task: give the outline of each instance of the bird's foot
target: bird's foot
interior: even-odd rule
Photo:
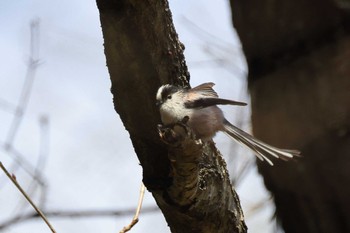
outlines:
[[[187,124],[189,117],[185,116],[182,120],[172,124],[167,125],[163,125],[159,124],[158,127],[158,132],[162,141],[167,144],[170,145],[176,145],[182,141],[187,137],[195,138],[193,133],[192,131]]]

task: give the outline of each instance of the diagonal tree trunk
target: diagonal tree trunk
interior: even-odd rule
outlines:
[[[157,203],[164,215],[172,232],[235,232],[247,232],[237,194],[232,190],[225,163],[213,143],[203,144],[192,139],[190,135],[185,134],[181,140],[176,144],[168,146],[161,142],[157,130],[157,125],[160,121],[159,113],[155,105],[155,94],[160,84],[171,83],[188,87],[189,76],[183,53],[184,47],[179,41],[172,22],[170,9],[166,0],[97,0],[103,33],[106,58],[112,84],[111,90],[114,98],[114,106],[129,133],[137,155],[143,169],[143,182],[152,193]]]
[[[303,158],[295,163],[286,163],[280,162],[272,169],[268,169],[263,164],[259,164],[259,170],[264,177],[265,183],[274,196],[277,215],[286,233],[299,232],[350,232],[350,117],[350,43],[348,10],[341,8],[347,1],[315,0],[258,1],[248,0],[231,0],[233,21],[242,42],[249,68],[249,88],[252,98],[252,119],[254,135],[276,146],[302,149]]]

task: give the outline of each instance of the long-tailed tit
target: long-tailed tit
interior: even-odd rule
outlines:
[[[189,118],[187,122],[188,126],[192,129],[198,139],[205,141],[212,139],[218,131],[222,131],[235,140],[251,149],[260,160],[265,160],[271,165],[273,165],[272,161],[268,158],[271,156],[285,160],[291,159],[295,156],[299,156],[300,152],[295,150],[280,149],[267,144],[257,139],[228,122],[225,118],[221,109],[216,106],[219,105],[232,105],[245,106],[246,103],[219,98],[217,94],[212,88],[215,83],[204,83],[191,89],[186,89],[169,84],[161,86],[158,90],[156,97],[157,104],[160,110],[161,119],[164,125],[174,124],[182,121],[185,117]]]

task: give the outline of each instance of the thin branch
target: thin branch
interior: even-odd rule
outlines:
[[[215,35],[200,27],[194,22],[185,16],[182,17],[182,21],[183,21],[185,26],[187,26],[192,33],[196,35],[200,38],[206,38],[212,42],[210,43],[217,47],[222,49],[223,50],[227,50],[227,48],[234,48],[233,43],[222,39],[222,38]]]
[[[24,171],[34,179],[41,185],[46,185],[46,182],[44,177],[42,173],[41,175],[41,172],[35,172],[36,169],[35,168],[29,161],[25,159],[25,156],[18,151],[13,147],[11,147],[6,151],[16,164],[20,166]],[[5,144],[0,142],[0,147],[3,148],[5,147]]]
[[[240,74],[241,76],[245,74],[245,71],[238,66],[236,62],[232,61],[232,58],[236,58],[233,56],[233,52],[230,52],[230,48],[229,47],[225,50],[221,50],[221,48],[214,47],[212,46],[214,45],[210,44],[208,45],[204,45],[203,47],[203,51],[209,55],[209,56],[214,58],[213,59],[218,66],[223,68],[230,72],[232,72]]]
[[[188,18],[183,15],[182,20],[184,21],[184,25],[189,28],[191,33],[192,33],[205,42],[203,49],[203,51],[213,58],[210,62],[219,66],[225,69],[225,70],[232,71],[241,75],[243,75],[246,73],[234,62],[229,61],[236,57],[234,55],[239,53],[239,49],[234,47],[231,42],[228,42],[217,36],[212,34],[199,26]],[[193,62],[189,62],[189,64],[199,65],[203,66],[202,61],[197,61]]]
[[[39,48],[40,40],[40,19],[38,18],[34,19],[33,19],[30,24],[31,31],[30,48],[30,59],[34,61],[38,61],[39,57],[39,53],[40,47]]]
[[[141,183],[140,193],[139,197],[138,204],[135,215],[134,216],[130,224],[124,227],[120,232],[120,233],[124,233],[127,232],[132,229],[132,228],[139,220],[139,214],[142,206],[143,198],[144,200],[145,187],[143,183]]]
[[[49,120],[48,116],[41,116],[40,121],[41,134],[39,158],[38,157],[37,166],[35,172],[35,176],[40,176],[45,167],[49,154],[49,145],[50,141],[49,126]],[[47,187],[45,183],[41,185],[41,196],[39,200],[39,205],[43,208],[46,202],[46,199]]]
[[[27,106],[34,81],[36,72],[36,69],[39,65],[38,53],[39,51],[39,26],[40,20],[33,20],[30,25],[31,34],[29,62],[25,79],[18,104],[16,108],[16,112],[9,129],[5,143],[5,149],[8,150],[12,147],[14,141],[21,123]]]
[[[12,107],[14,115],[8,131],[6,139],[4,143],[0,143],[1,148],[3,148],[7,153],[12,158],[16,165],[11,167],[18,167],[22,168],[35,180],[41,185],[43,186],[45,185],[43,176],[39,172],[35,172],[35,168],[25,158],[22,154],[15,150],[13,145],[14,141],[19,129],[24,116],[25,111],[27,106],[34,81],[37,67],[40,65],[39,58],[39,35],[40,29],[39,27],[40,21],[37,19],[31,21],[30,26],[30,48],[29,61],[25,78],[25,81],[22,88],[19,100],[16,106]],[[8,107],[11,107],[2,100],[2,104]]]
[[[49,152],[49,132],[48,134],[49,126],[49,121],[47,116],[41,116],[39,120],[40,130],[40,145],[39,154],[35,168],[34,173],[34,177],[40,177],[45,167]],[[27,189],[27,193],[31,196],[33,196],[34,192],[37,190],[38,186],[41,188],[41,193],[38,205],[41,209],[44,206],[46,197],[46,189],[47,187],[45,183],[39,183],[36,179],[32,179]],[[28,206],[23,203],[16,209],[20,209],[22,213],[26,206]]]
[[[52,218],[66,218],[70,219],[75,218],[81,218],[104,217],[118,217],[136,214],[134,209],[127,209],[125,210],[71,210],[59,210],[45,211],[45,216]],[[13,225],[36,219],[40,217],[36,212],[31,212],[23,215],[19,214],[1,223],[0,224],[0,230],[2,230]],[[144,207],[142,210],[143,214],[148,213],[152,213],[161,211],[156,205],[152,207]]]
[[[4,111],[8,112],[12,114],[15,114],[16,112],[16,107],[14,106],[15,105],[3,99],[0,99],[0,109],[2,109]]]
[[[10,174],[7,170],[3,165],[2,162],[0,162],[0,166],[1,168],[7,176],[17,188],[23,195],[32,206],[38,214],[44,221],[53,233],[57,233],[56,232],[53,227],[45,216],[42,212],[34,203],[19,184],[14,176]]]

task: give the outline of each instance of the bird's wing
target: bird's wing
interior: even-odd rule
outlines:
[[[204,83],[197,86],[193,88],[188,90],[188,92],[191,96],[192,93],[197,93],[197,95],[199,91],[199,94],[210,97],[218,97],[218,95],[212,88],[215,84],[211,82],[207,83]]]
[[[247,105],[246,103],[230,100],[218,98],[218,94],[212,88],[215,84],[211,82],[207,82],[209,83],[204,83],[193,88],[188,90],[189,101],[186,102],[185,105],[186,108],[203,108],[215,105],[236,105],[243,106]],[[198,95],[202,96],[204,97],[197,99]]]
[[[248,105],[246,103],[230,100],[218,98],[204,97],[206,98],[202,98],[191,101],[188,101],[184,104],[186,108],[203,108],[215,105],[233,105],[244,106]]]
[[[246,103],[230,100],[218,98],[218,94],[212,88],[215,84],[211,82],[207,82],[209,83],[204,83],[193,88],[188,90],[188,96],[189,101],[185,102],[185,107],[188,108],[203,108],[215,105],[236,105],[243,106],[247,105]],[[195,98],[199,96],[202,96],[202,98]]]

